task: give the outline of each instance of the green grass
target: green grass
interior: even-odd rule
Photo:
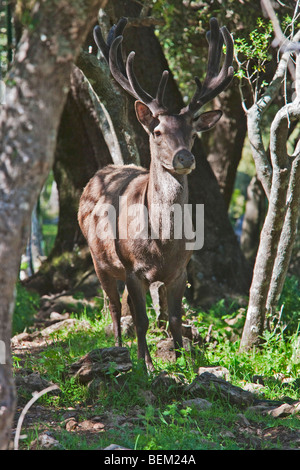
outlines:
[[[92,349],[114,346],[114,340],[104,332],[104,328],[111,320],[99,302],[99,307],[81,313],[76,316],[90,323],[89,331],[66,330],[53,335],[54,342],[44,350],[28,357],[24,366],[40,373],[42,377],[59,385],[62,391],[56,396],[44,396],[39,399],[39,404],[50,408],[56,412],[56,421],[61,424],[53,433],[65,449],[102,449],[113,442],[132,449],[156,450],[199,449],[221,449],[232,450],[252,448],[246,438],[237,439],[236,429],[237,415],[242,411],[227,403],[214,401],[212,407],[206,410],[198,410],[193,407],[182,406],[183,398],[174,386],[156,393],[156,401],[152,404],[147,398],[153,378],[163,370],[176,375],[183,375],[188,384],[193,381],[200,365],[222,365],[230,371],[230,383],[241,386],[250,381],[254,374],[264,376],[265,386],[263,391],[265,399],[278,400],[285,396],[300,401],[299,387],[282,383],[276,375],[281,374],[290,379],[295,379],[299,376],[300,364],[298,321],[299,317],[299,285],[293,277],[287,281],[281,300],[285,310],[285,317],[274,319],[273,331],[265,333],[263,346],[250,352],[240,353],[238,335],[241,331],[245,312],[234,302],[220,301],[208,312],[187,310],[185,316],[193,318],[203,338],[207,335],[210,325],[213,325],[210,342],[199,349],[196,355],[184,352],[176,363],[167,363],[154,357],[155,349],[155,339],[164,335],[156,329],[154,312],[149,307],[150,325],[147,337],[156,370],[152,376],[145,374],[143,366],[137,359],[136,342],[125,338],[125,344],[129,349],[133,364],[132,370],[119,378],[109,374],[107,380],[95,391],[79,384],[65,373],[69,366]],[[104,432],[100,432],[89,438],[78,433],[66,431],[62,414],[69,408],[80,409],[80,421],[109,412],[111,416],[134,416],[135,420],[126,422]],[[300,431],[300,420],[294,416],[279,420],[268,416],[254,415],[247,411],[246,416],[263,429],[280,426]],[[36,299],[28,298],[20,287],[18,293],[16,316],[22,312],[29,311],[36,305]],[[36,436],[37,430],[31,430],[23,446],[29,445]],[[268,448],[278,448],[275,444],[268,443]]]
[[[18,283],[16,287],[16,299],[14,312],[13,317],[12,331],[13,335],[23,332],[25,328],[32,325],[34,317],[39,307],[39,296],[36,294],[28,292],[22,285]]]

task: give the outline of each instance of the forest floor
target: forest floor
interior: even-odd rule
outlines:
[[[299,380],[295,371],[278,373],[274,351],[269,351],[273,357],[273,375],[261,373],[257,366],[259,353],[252,357],[233,353],[224,354],[225,349],[218,349],[217,343],[228,341],[210,330],[204,346],[199,341],[190,348],[194,338],[185,339],[185,349],[177,363],[167,331],[160,329],[150,319],[149,344],[156,371],[148,375],[136,357],[136,342],[132,334],[132,325],[124,320],[123,329],[126,348],[115,348],[107,313],[94,316],[90,312],[99,312],[99,306],[94,299],[90,304],[91,310],[85,305],[81,313],[76,316],[69,313],[66,308],[57,312],[54,305],[36,313],[34,322],[25,332],[15,335],[11,342],[18,399],[14,430],[14,436],[20,414],[35,392],[40,392],[52,384],[57,384],[60,390],[39,397],[26,413],[22,426],[19,444],[20,449],[60,449],[71,450],[104,449],[112,445],[134,450],[285,450],[300,449],[300,405]],[[92,354],[100,350],[112,355],[100,360],[106,367],[99,366],[99,357]],[[186,324],[195,325],[194,316],[192,321],[185,317]],[[237,372],[244,367],[244,375]],[[235,342],[231,334],[231,346]],[[299,358],[292,363],[298,365]],[[287,364],[289,354],[286,349]]]

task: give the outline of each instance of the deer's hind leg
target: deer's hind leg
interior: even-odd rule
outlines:
[[[138,358],[143,359],[148,370],[154,370],[154,368],[147,344],[146,337],[147,329],[148,331],[149,322],[146,309],[146,292],[147,288],[133,273],[126,276],[126,284],[128,291],[128,297],[127,301],[132,315],[136,330],[138,347]]]
[[[116,279],[100,269],[97,264],[97,263],[93,257],[95,270],[98,278],[101,284],[102,288],[106,294],[109,300],[109,309],[113,324],[113,329],[115,340],[115,345],[120,347],[122,346],[121,327],[121,322],[120,324],[121,316],[121,305],[119,292],[117,287],[117,283]]]

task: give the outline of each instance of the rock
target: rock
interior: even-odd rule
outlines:
[[[37,439],[32,442],[31,446],[31,450],[42,449],[48,449],[46,450],[53,449],[63,449],[63,446],[57,440],[52,437],[49,433],[45,432],[45,433],[40,435]]]
[[[104,450],[111,450],[109,451],[114,450],[131,450],[133,449],[126,448],[116,444],[110,444],[109,446],[103,449]]]
[[[159,341],[158,342],[156,346],[157,346],[157,350],[156,351],[155,356],[164,360],[164,361],[171,362],[175,362],[176,357],[175,356],[174,343],[172,338],[166,338]]]
[[[50,339],[50,335],[55,332],[65,329],[71,329],[74,331],[87,330],[91,329],[91,326],[89,322],[85,320],[69,319],[67,319],[62,321],[54,323],[53,325],[47,327],[40,332],[41,336],[44,338]]]
[[[136,336],[134,323],[131,315],[121,316],[121,331],[123,336],[130,338],[135,338],[135,336]],[[105,327],[105,333],[108,335],[113,335],[113,326],[114,325],[110,324],[109,325]]]
[[[289,404],[285,403],[278,407],[269,411],[268,414],[276,418],[281,417],[285,417],[291,415],[300,413],[300,402],[293,404]]]
[[[66,430],[69,432],[70,432],[74,431],[77,428],[78,424],[78,423],[75,418],[70,418],[65,421]]]
[[[257,392],[263,390],[265,388],[264,385],[262,385],[258,383],[247,383],[244,387],[243,385],[243,390],[251,392]]]
[[[174,346],[174,342],[172,338],[164,338],[157,342],[157,349],[155,355],[163,360],[167,362],[175,362],[176,360],[175,350]],[[190,351],[192,347],[191,341],[187,338],[183,338],[183,346],[186,351]]]
[[[71,319],[69,318],[62,321],[51,321],[51,325],[45,328],[40,331],[36,331],[32,333],[22,333],[13,337],[11,341],[12,346],[19,346],[26,342],[37,342],[41,346],[45,344],[49,344],[53,342],[53,338],[50,336],[55,332],[66,329],[74,331],[87,330],[91,329],[91,326],[89,322],[84,320]]]
[[[220,436],[225,439],[225,438],[234,439],[235,439],[235,435],[230,431],[229,430],[225,430],[220,432]]]
[[[78,412],[75,408],[72,408],[70,407],[63,413],[62,418],[66,421],[72,418],[72,419],[76,419]]]
[[[268,414],[268,412],[276,408],[276,406],[271,405],[273,404],[265,403],[259,403],[259,404],[251,406],[250,405],[247,409],[248,412],[256,413],[254,414],[259,414],[263,415]]]
[[[12,346],[15,346],[24,341],[32,341],[32,335],[26,332],[22,332],[24,333],[21,333],[12,337],[11,342]]]
[[[206,366],[204,367],[200,367],[198,371],[198,375],[200,375],[206,372],[210,373],[225,380],[228,380],[230,376],[230,374],[227,368],[221,366],[209,367],[211,366]]]
[[[50,315],[50,320],[54,322],[54,321],[56,322],[63,321],[69,319],[70,315],[69,313],[62,314],[53,311]]]
[[[251,393],[231,384],[220,377],[216,377],[213,373],[205,372],[200,375],[198,375],[190,385],[184,389],[187,394],[202,398],[207,398],[211,400],[215,399],[219,399],[241,407],[250,406],[254,401],[255,397]]]
[[[15,382],[17,387],[21,387],[30,393],[37,392],[39,392],[52,385],[54,385],[50,382],[49,382],[41,377],[38,373],[31,373],[31,374],[23,376],[19,375],[16,375]]]
[[[212,405],[212,403],[205,399],[201,398],[193,398],[195,399],[184,400],[186,401],[182,402],[182,406],[187,407],[194,407],[198,409],[204,410],[209,409]]]
[[[85,355],[78,361],[70,366],[69,371],[69,375],[78,379],[79,383],[86,384],[98,377],[107,376],[109,372],[116,374],[129,371],[132,367],[132,363],[128,349],[124,347],[112,347],[108,348],[96,349]]]
[[[168,392],[172,386],[173,389],[178,389],[182,387],[183,387],[182,382],[175,377],[169,375],[166,371],[162,371],[157,377],[155,377],[152,383],[151,387],[154,394],[155,395],[160,392],[163,391]]]
[[[79,430],[90,431],[104,432],[105,425],[96,418],[96,419],[85,420],[78,424],[78,428]]]
[[[238,422],[237,420],[238,424],[239,424],[245,427],[246,427],[250,426],[250,422],[249,421],[244,414],[240,413],[237,414]]]

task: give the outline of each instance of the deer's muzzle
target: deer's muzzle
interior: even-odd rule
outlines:
[[[188,174],[193,170],[194,170],[196,166],[195,162],[195,158],[193,154],[187,150],[186,149],[182,149],[176,153],[173,159],[173,167],[177,174]]]

